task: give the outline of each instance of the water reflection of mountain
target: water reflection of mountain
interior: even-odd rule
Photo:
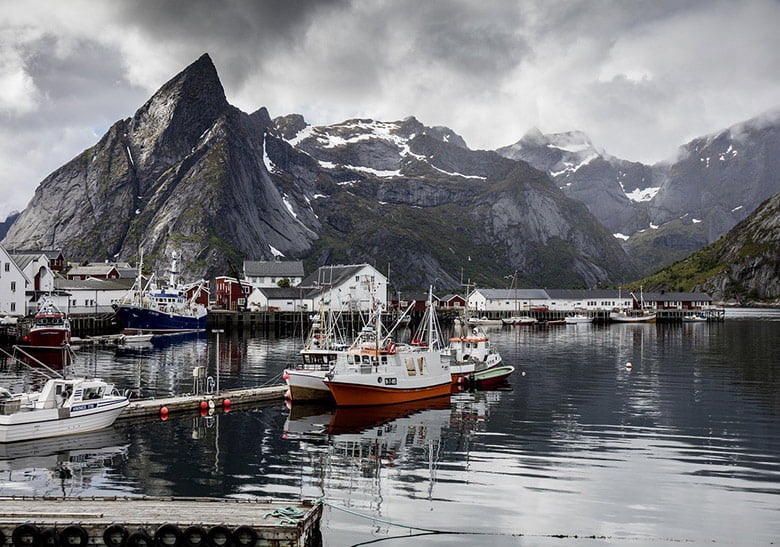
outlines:
[[[102,480],[108,472],[127,457],[129,443],[123,434],[112,427],[103,430],[74,435],[11,443],[0,444],[0,495],[80,495],[89,492],[96,494],[101,487]]]

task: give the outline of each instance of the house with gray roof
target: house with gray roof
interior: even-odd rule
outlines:
[[[283,279],[288,279],[291,287],[298,286],[305,276],[303,262],[301,261],[283,261],[279,260],[271,261],[252,261],[246,260],[243,264],[244,276],[243,280],[247,283],[256,288],[269,287],[269,288],[278,287],[278,282]]]

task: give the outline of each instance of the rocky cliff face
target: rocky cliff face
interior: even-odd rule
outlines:
[[[184,257],[183,270],[189,274],[206,275],[225,271],[244,256],[271,258],[275,249],[292,255],[305,253],[317,235],[290,215],[262,160],[266,130],[258,116],[250,116],[228,105],[212,60],[206,54],[167,83],[131,118],[116,122],[97,144],[45,178],[36,191],[35,196],[6,236],[4,243],[17,248],[62,248],[67,257],[96,260],[133,259],[142,246],[148,260],[166,263],[174,250]]]
[[[595,147],[586,134],[577,131],[555,134],[543,134],[537,129],[533,129],[515,144],[497,149],[498,153],[508,158],[525,161],[550,175],[559,187],[567,196],[582,201],[588,208],[613,234],[630,235],[648,226],[647,202],[658,192],[656,177],[651,167],[635,162],[630,162],[616,158]]]
[[[706,291],[718,300],[737,301],[742,302],[774,300],[780,299],[780,194],[776,194],[760,205],[758,209],[731,229],[724,237],[686,258],[662,270],[644,282],[653,289]]]
[[[164,266],[174,251],[183,257],[182,271],[190,277],[228,273],[243,259],[268,259],[275,255],[305,259],[310,269],[324,263],[370,262],[383,271],[388,268],[397,287],[421,287],[430,283],[454,289],[467,278],[483,285],[505,286],[505,276],[518,270],[524,282],[547,286],[585,286],[624,281],[634,275],[628,260],[617,242],[579,202],[566,197],[546,175],[524,163],[489,152],[469,150],[462,138],[445,127],[427,127],[414,118],[393,122],[350,120],[330,126],[312,127],[299,114],[272,119],[264,108],[248,115],[228,104],[212,61],[205,55],[163,86],[133,117],[116,122],[98,143],[47,177],[4,241],[15,248],[61,247],[69,258],[133,260],[142,246],[146,260]]]

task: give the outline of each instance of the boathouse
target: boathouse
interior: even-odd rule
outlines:
[[[466,305],[466,299],[464,296],[456,294],[448,294],[439,298],[439,307],[443,310],[461,311],[465,309]]]
[[[547,306],[550,298],[544,289],[485,289],[479,288],[470,293],[467,301],[469,310],[478,313],[497,312],[508,316],[516,312],[522,312]]]
[[[112,306],[126,295],[133,285],[133,279],[109,279],[89,278],[85,280],[56,278],[54,282],[54,292],[49,297],[61,310],[70,314],[96,314],[113,312]]]
[[[659,293],[652,292],[648,293],[644,293],[640,296],[644,302],[646,308],[658,310],[693,310],[708,309],[712,307],[712,299],[708,294],[699,292],[663,292]]]
[[[597,289],[587,290],[556,289],[546,289],[549,299],[546,307],[552,311],[590,311],[634,308],[634,301],[632,296],[628,291],[622,290]]]
[[[244,311],[247,307],[247,301],[253,289],[251,285],[235,277],[225,276],[220,276],[215,278],[215,307],[219,309],[238,311]]]
[[[311,299],[306,296],[311,290],[295,287],[286,288],[276,287],[262,287],[254,289],[248,298],[247,305],[248,309],[252,311],[270,311],[293,312],[311,310]]]
[[[70,268],[66,274],[66,278],[70,280],[85,280],[89,278],[102,279],[119,279],[121,276],[119,270],[113,264],[98,264],[94,265],[74,266]]]

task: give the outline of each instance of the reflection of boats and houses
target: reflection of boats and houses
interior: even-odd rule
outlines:
[[[302,476],[302,493],[316,495],[337,500],[348,507],[381,513],[382,493],[387,481],[401,480],[404,488],[417,489],[425,499],[432,497],[444,450],[468,451],[473,435],[484,429],[492,408],[500,402],[501,393],[496,391],[480,391],[401,404],[361,408],[332,408],[308,405],[293,405],[284,427],[285,436],[301,443],[299,453],[311,471]],[[420,469],[427,470],[427,476],[420,475]]]

